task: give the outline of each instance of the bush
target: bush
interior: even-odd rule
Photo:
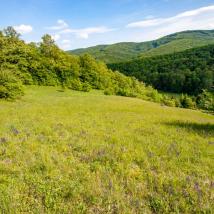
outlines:
[[[22,83],[20,79],[19,79],[14,75],[12,71],[8,70],[0,70],[0,98],[3,99],[7,99],[14,100],[18,98],[19,98],[24,95],[24,88]]]
[[[114,88],[110,87],[108,89],[107,87],[104,91],[104,94],[107,95],[114,95],[115,93],[115,92]]]
[[[177,97],[175,100],[175,106],[180,108],[181,106],[182,108],[180,101],[179,97],[178,99]]]
[[[186,108],[195,109],[196,108],[196,104],[192,99],[192,98],[187,95],[183,95],[183,93],[181,97],[180,96],[180,101],[181,107]]]
[[[208,90],[203,90],[203,91],[199,96],[198,94],[197,100],[197,104],[199,108],[210,111],[214,111],[214,93],[210,92],[206,91]]]
[[[68,84],[68,88],[73,90],[82,91],[82,84],[80,80],[78,79],[73,79],[71,80],[70,80]]]
[[[86,82],[82,84],[82,91],[85,92],[89,92],[91,89],[91,85],[87,82]]]
[[[171,99],[167,97],[164,97],[162,102],[163,102],[164,105],[171,107],[176,107],[176,101],[175,100],[171,98]]]
[[[124,88],[120,88],[116,91],[116,95],[120,96],[124,96],[129,97],[130,92],[129,91],[129,90]]]
[[[148,98],[148,100],[159,103],[163,98],[161,94],[159,93],[158,92],[158,91],[154,89],[150,86],[149,85],[146,89],[145,94]]]

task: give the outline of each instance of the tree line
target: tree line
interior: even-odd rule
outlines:
[[[111,94],[135,97],[143,97],[144,99],[153,100],[153,94],[157,94],[157,91],[151,87],[146,87],[145,84],[132,77],[128,77],[121,73],[112,71],[102,62],[97,62],[94,58],[87,54],[80,56],[71,55],[65,52],[58,47],[50,35],[43,35],[41,43],[33,43],[27,44],[21,39],[19,34],[11,26],[0,32],[0,98],[9,98],[13,99],[19,96],[23,95],[23,85],[61,86],[63,89],[67,88],[72,90],[87,91],[94,89],[104,90],[105,94]]]
[[[50,35],[43,35],[41,43],[31,43],[27,44],[22,40],[20,39],[20,35],[11,27],[9,27],[0,32],[0,98],[13,100],[19,98],[24,95],[24,85],[60,86],[64,89],[69,89],[88,92],[93,89],[103,90],[105,95],[116,95],[132,97],[137,97],[146,100],[162,103],[169,106],[174,106],[188,108],[194,108],[198,107],[210,110],[214,110],[213,97],[208,91],[204,91],[201,96],[197,100],[185,95],[178,99],[158,93],[158,91],[152,87],[147,85],[133,77],[129,77],[117,71],[113,71],[106,66],[103,62],[98,62],[91,56],[87,54],[80,56],[71,55],[65,52],[58,47]]]

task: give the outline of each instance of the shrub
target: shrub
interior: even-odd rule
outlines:
[[[123,96],[127,96],[128,98],[129,94],[129,90],[124,88],[120,88],[116,91],[116,95]]]
[[[199,95],[198,94],[197,100],[197,104],[199,108],[210,111],[214,111],[214,93],[210,92],[206,90],[202,90],[204,91]]]
[[[177,97],[175,100],[175,106],[178,107],[182,107],[180,101],[179,97],[178,99]]]
[[[86,82],[82,84],[82,91],[85,92],[89,92],[91,89],[91,85],[87,82]]]
[[[70,80],[68,84],[68,88],[73,90],[82,91],[82,84],[80,80],[78,79],[73,79],[71,80]]]
[[[115,93],[115,92],[114,88],[110,87],[108,89],[107,87],[104,91],[104,94],[107,95],[114,95]]]
[[[182,93],[182,96],[180,98],[181,107],[186,108],[195,109],[196,105],[196,104],[192,99],[192,98],[187,95],[183,95]]]
[[[0,98],[3,99],[8,99],[13,100],[19,98],[24,95],[24,90],[23,85],[20,79],[17,78],[12,71],[8,70],[0,70]]]
[[[146,87],[145,95],[148,97],[148,100],[153,101],[159,103],[163,98],[161,94],[159,93],[158,92],[158,91],[154,89],[150,86]]]
[[[162,102],[163,102],[164,105],[171,107],[176,107],[176,101],[174,99],[170,99],[167,97],[165,97]]]

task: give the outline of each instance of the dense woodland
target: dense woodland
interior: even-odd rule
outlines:
[[[140,58],[132,61],[121,63],[115,64],[111,64],[108,66],[114,70],[118,70],[123,73],[130,76],[134,76],[138,79],[145,82],[145,83],[153,85],[156,89],[169,92],[180,93],[186,93],[192,95],[196,95],[202,92],[203,89],[211,90],[214,82],[214,45],[210,45],[199,48],[196,48],[177,53],[147,58]]]
[[[0,98],[14,98],[19,95],[22,95],[22,84],[27,85],[61,86],[64,90],[65,88],[82,91],[88,91],[91,89],[96,89],[105,90],[105,94],[112,94],[135,97],[141,97],[145,99],[153,100],[154,95],[158,94],[157,91],[150,87],[147,87],[142,83],[132,77],[128,77],[118,72],[114,72],[107,68],[105,64],[101,62],[97,62],[94,58],[87,54],[79,57],[77,56],[71,55],[59,49],[50,35],[44,35],[42,38],[42,42],[38,44],[33,43],[27,44],[20,39],[20,35],[11,27],[9,27],[0,33],[0,77],[1,81],[0,90]]]
[[[199,50],[204,50],[204,52],[198,52],[196,48],[193,56],[192,67],[188,70],[189,62],[181,57],[187,56],[182,53],[143,60],[139,60],[131,62],[114,65],[110,66],[114,69],[117,68],[126,74],[133,77],[129,77],[117,71],[113,71],[106,66],[104,62],[98,62],[91,56],[87,54],[80,56],[71,55],[59,49],[50,35],[44,35],[41,42],[37,44],[33,43],[27,44],[20,39],[20,35],[11,27],[9,27],[0,33],[0,98],[8,99],[12,100],[21,97],[24,93],[24,85],[61,86],[62,90],[69,89],[88,92],[92,89],[103,90],[105,95],[116,95],[132,97],[137,97],[142,99],[161,103],[168,106],[190,108],[200,108],[213,111],[214,109],[213,94],[208,91],[203,89],[209,89],[213,82],[213,69],[212,65],[213,45]],[[202,93],[193,98],[186,95],[176,98],[158,93],[158,91],[150,86],[146,86],[141,80],[154,85],[159,89],[167,89],[168,91]],[[191,80],[195,77],[194,85],[187,85],[181,89],[171,90],[171,81],[179,77],[175,85],[178,89],[180,86],[180,79],[185,78],[184,84],[186,84],[186,76]],[[156,79],[157,83],[167,88],[158,87],[154,83],[151,77],[155,74],[162,75],[167,74],[158,80]],[[146,68],[148,77],[140,72],[141,68]],[[170,59],[177,62],[177,66],[171,67]],[[171,80],[168,80],[168,74],[161,71],[165,70],[169,72]],[[212,51],[209,56],[207,49]],[[160,71],[154,73],[152,69],[157,69],[154,71]],[[192,84],[192,80],[187,82]],[[192,75],[192,69],[195,75]],[[177,72],[180,67],[181,71]],[[187,53],[193,54],[187,51]],[[198,56],[198,58],[193,57]]]

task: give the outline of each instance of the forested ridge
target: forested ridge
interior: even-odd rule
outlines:
[[[123,73],[130,76],[134,76],[138,79],[144,82],[153,86],[157,89],[169,92],[182,93],[186,93],[190,94],[195,95],[199,94],[203,89],[211,90],[213,86],[214,80],[214,45],[209,45],[203,47],[191,49],[181,52],[176,53],[145,58],[139,58],[131,61],[120,63],[113,64],[109,64],[109,68],[114,70],[118,70]]]
[[[123,42],[110,45],[100,45],[93,47],[78,49],[67,52],[74,54],[81,55],[87,53],[93,56],[95,59],[103,61],[108,64],[113,63],[117,63],[131,60],[135,58],[140,56],[147,57],[155,56],[164,54],[168,54],[182,51],[196,47],[199,47],[210,44],[214,44],[214,30],[197,30],[193,31],[188,31],[180,32],[165,36],[161,38],[156,40],[137,43],[133,42]]]

